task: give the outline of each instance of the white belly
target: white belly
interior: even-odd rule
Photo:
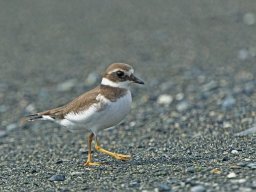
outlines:
[[[64,120],[61,121],[60,124],[71,128],[72,129],[86,129],[90,130],[96,134],[99,131],[116,125],[121,122],[128,113],[130,110],[132,99],[130,91],[128,91],[126,95],[114,102],[112,102],[106,99],[104,99],[104,106],[102,110],[97,109],[100,106],[95,105],[91,107],[87,110],[76,114],[72,114],[72,113],[67,115]]]

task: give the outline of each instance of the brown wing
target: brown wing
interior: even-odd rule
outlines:
[[[68,114],[71,111],[75,113],[76,113],[82,110],[87,109],[90,105],[92,103],[96,101],[96,98],[99,93],[99,87],[97,87],[81,95],[73,100],[67,104],[63,106],[45,111],[34,114],[28,116],[28,120],[33,120],[42,118],[43,115],[46,115],[51,117],[54,119],[63,119],[67,113]]]

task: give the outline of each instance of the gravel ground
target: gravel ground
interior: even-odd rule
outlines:
[[[0,191],[145,191],[191,191],[195,192],[214,191],[242,191],[249,192],[256,190],[256,143],[255,139],[256,77],[256,0],[174,1],[155,1],[151,0],[131,1],[54,1],[50,0],[32,1],[0,1],[0,121]],[[87,133],[72,133],[52,123],[46,122],[34,122],[20,128],[19,120],[22,116],[63,104],[99,83],[99,75],[111,62],[125,62],[133,65],[138,75],[147,82],[145,86],[133,86],[134,101],[131,112],[118,128],[102,132],[100,136],[102,145],[108,149],[133,155],[129,162],[120,162],[97,152],[93,153],[95,160],[106,162],[106,165],[97,167],[83,167],[82,163],[87,159]]]

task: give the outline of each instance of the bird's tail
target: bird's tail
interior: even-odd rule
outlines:
[[[37,113],[38,114],[32,114],[25,117],[24,116],[24,120],[29,121],[31,121],[43,119],[43,116]]]

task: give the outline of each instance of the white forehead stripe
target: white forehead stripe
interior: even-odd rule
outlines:
[[[114,82],[106,78],[102,78],[101,85],[104,85],[113,87],[124,88],[128,88],[129,82],[126,81],[122,82]]]

